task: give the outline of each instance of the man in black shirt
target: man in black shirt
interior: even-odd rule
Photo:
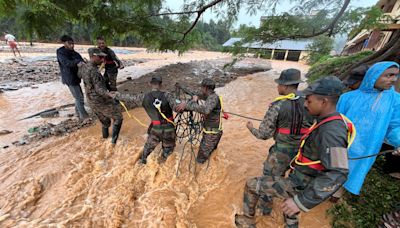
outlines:
[[[72,38],[67,35],[61,36],[61,42],[63,42],[64,46],[56,50],[57,55],[57,59],[59,64],[62,81],[62,83],[67,85],[71,93],[75,99],[75,109],[76,113],[81,120],[87,118],[88,115],[84,107],[84,98],[82,90],[80,86],[81,79],[78,76],[78,66],[84,65],[84,61],[81,56],[81,55],[74,50],[74,42]]]

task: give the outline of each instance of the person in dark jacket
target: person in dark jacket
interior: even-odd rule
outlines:
[[[105,40],[103,37],[98,37],[97,40],[97,45],[103,53],[107,54],[107,56],[105,56],[105,70],[104,77],[106,81],[108,90],[111,91],[117,91],[117,86],[116,82],[117,82],[118,69],[122,69],[125,67],[124,66],[113,50],[106,45]]]
[[[61,37],[61,42],[65,45],[56,51],[57,55],[57,59],[59,64],[61,77],[63,84],[67,85],[71,93],[75,99],[75,109],[76,113],[79,117],[82,120],[88,117],[88,113],[86,111],[84,107],[84,96],[80,84],[81,80],[78,76],[78,66],[84,64],[84,61],[80,54],[74,50],[74,42],[72,38],[66,34]]]
[[[114,93],[116,99],[128,102],[141,103],[146,112],[151,119],[151,123],[148,128],[148,135],[140,160],[141,164],[147,164],[147,158],[154,150],[159,143],[162,142],[162,153],[159,160],[160,163],[164,162],[173,151],[175,147],[176,141],[175,123],[173,117],[173,112],[179,101],[169,92],[162,91],[162,77],[159,75],[153,75],[150,82],[151,90],[143,96],[143,94],[132,95],[128,94],[122,94],[118,92]]]

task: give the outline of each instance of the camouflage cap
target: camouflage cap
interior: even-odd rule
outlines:
[[[301,79],[301,72],[297,69],[291,68],[282,71],[279,78],[274,80],[277,84],[282,85],[289,85],[298,84],[303,82]]]
[[[153,75],[151,79],[150,83],[162,83],[162,77],[159,75]]]
[[[307,95],[315,94],[319,95],[328,96],[337,96],[341,95],[345,87],[344,86],[340,80],[335,76],[328,76],[323,78],[316,81],[310,85],[304,90],[303,89],[302,94]]]
[[[214,81],[215,80],[213,80],[209,78],[205,78],[201,83],[201,86],[209,88],[214,89],[216,85]]]
[[[106,56],[108,55],[103,52],[98,48],[89,48],[88,51],[90,57],[93,56]]]

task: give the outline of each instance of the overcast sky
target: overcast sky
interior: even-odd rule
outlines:
[[[253,25],[257,26],[259,24],[260,18],[263,14],[263,12],[259,12],[255,15],[250,16],[246,14],[245,9],[244,9],[240,11],[238,18],[238,22],[237,22],[235,27],[239,27],[237,26],[241,24]],[[354,0],[350,3],[352,7],[366,7],[374,5],[379,1],[377,0]],[[182,5],[184,1],[185,0],[166,0],[167,6],[168,6],[172,9],[178,11]],[[209,10],[207,10],[202,19],[205,21],[209,21],[211,19],[215,19],[218,17]],[[291,7],[287,4],[283,4],[279,5],[277,10],[282,12],[285,11],[289,10]]]

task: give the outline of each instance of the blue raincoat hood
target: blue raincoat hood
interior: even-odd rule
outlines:
[[[395,91],[393,87],[388,90],[379,90],[374,88],[375,83],[384,71],[392,66],[400,67],[396,62],[380,62],[373,65],[367,72],[358,90],[345,93],[340,98],[337,107],[337,111],[348,117],[353,123],[357,131],[357,135],[353,143],[349,149],[348,154],[348,158],[355,158],[378,153],[384,141],[396,147],[400,147],[400,94]],[[350,192],[354,194],[359,194],[365,178],[375,161],[376,157],[366,158],[368,159],[354,160],[349,160],[349,172],[348,179],[344,186]]]
[[[400,66],[395,62],[387,61],[385,62],[380,62],[375,64],[367,71],[365,76],[359,88],[359,90],[366,92],[382,92],[374,88],[375,83],[382,73],[390,67],[395,66],[398,68]],[[391,90],[395,89],[392,86]]]

